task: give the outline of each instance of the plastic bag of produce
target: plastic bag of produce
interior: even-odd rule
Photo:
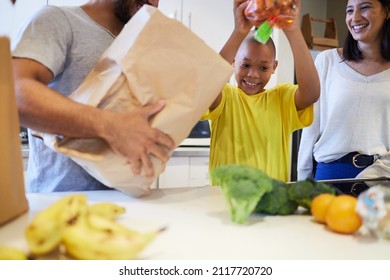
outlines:
[[[132,110],[137,107],[152,103],[161,99],[165,100],[166,107],[150,121],[152,126],[167,134],[178,144],[184,140],[229,79],[233,71],[232,66],[181,23],[165,16],[155,8],[145,4],[133,17],[98,62],[94,69],[76,91],[71,94],[70,98],[82,103],[91,105],[105,110],[118,111]],[[132,196],[139,196],[147,194],[153,181],[164,170],[165,166],[159,159],[151,156],[154,167],[155,178],[148,178],[142,172],[140,176],[133,176],[131,167],[125,158],[113,152],[106,143],[99,139],[88,139],[60,138],[50,134],[41,135],[46,145],[53,149],[68,156],[85,169],[88,173],[107,186],[120,190]]]
[[[248,6],[245,10],[245,16],[258,28],[255,34],[255,38],[259,41],[263,43],[267,42],[272,32],[272,27],[280,28],[284,28],[290,25],[294,20],[297,14],[297,0],[249,0]]]

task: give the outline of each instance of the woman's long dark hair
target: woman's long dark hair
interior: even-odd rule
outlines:
[[[358,46],[358,42],[353,38],[351,32],[350,34],[349,30],[344,44],[343,51],[343,55],[344,59],[357,61],[363,59],[363,55]],[[385,60],[390,61],[390,19],[386,18],[383,25],[382,32],[381,55]],[[390,10],[390,0],[378,0],[384,8],[384,9],[387,14]]]

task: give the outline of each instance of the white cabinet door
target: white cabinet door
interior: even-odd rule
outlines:
[[[89,1],[87,0],[48,0],[48,4],[50,5],[59,6],[79,6],[84,4]]]
[[[163,13],[169,17],[175,19],[179,21],[182,21],[182,1],[184,0],[159,0],[159,2],[158,9]]]
[[[190,157],[189,181],[189,186],[194,187],[207,186],[211,184],[210,182],[209,175],[208,167],[209,163],[209,157]]]
[[[159,9],[166,15],[180,21],[201,38],[212,48],[216,51],[219,52],[229,37],[234,27],[233,0],[159,0]]]
[[[181,187],[185,187],[189,185],[189,157],[172,157],[167,161],[165,172],[161,173],[158,179],[158,189],[168,188]]]
[[[220,50],[226,42],[234,28],[233,0],[183,0],[183,13],[182,20],[184,24],[201,38],[212,48],[219,53]]]
[[[0,0],[0,9],[1,13],[0,20],[0,35],[6,35],[11,38],[11,43],[14,41],[21,28],[30,20],[31,16],[35,14],[39,9],[47,4],[47,0],[20,0],[16,1],[15,5],[11,5],[11,1],[7,0]]]

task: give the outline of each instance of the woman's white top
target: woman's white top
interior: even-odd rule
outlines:
[[[313,124],[303,130],[298,157],[298,180],[304,179],[312,176],[313,166],[313,157],[318,162],[328,162],[336,160],[349,153],[355,151],[371,155],[377,154],[381,155],[387,153],[390,149],[390,69],[381,72],[370,76],[365,76],[357,72],[345,63],[340,57],[336,49],[322,51],[317,57],[315,62],[321,84],[321,95],[319,100],[315,103]]]

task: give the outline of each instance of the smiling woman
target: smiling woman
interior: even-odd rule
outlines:
[[[383,47],[387,46],[389,48],[390,32],[389,28],[390,8],[390,4],[388,0],[373,0],[371,1],[349,0],[346,10],[346,22],[349,32],[346,39],[345,46],[343,49],[343,57],[348,60],[364,60],[362,47],[368,51],[375,42],[379,41],[383,41]],[[390,50],[382,49],[381,55],[388,61],[390,58]],[[386,64],[381,66],[386,68]]]
[[[340,179],[366,176],[371,177],[367,172],[377,159],[387,154],[390,149],[390,132],[388,128],[390,117],[388,110],[390,103],[389,89],[390,85],[390,2],[386,0],[347,0],[345,20],[348,32],[343,49],[333,49],[322,52],[317,56],[316,67],[321,79],[321,96],[315,107],[315,118],[311,126],[303,130],[298,157],[298,179],[303,179],[314,176],[315,179]],[[389,172],[381,171],[374,176],[390,176]],[[357,159],[368,159],[367,164],[357,164]],[[350,192],[351,186],[345,185],[343,191]]]

